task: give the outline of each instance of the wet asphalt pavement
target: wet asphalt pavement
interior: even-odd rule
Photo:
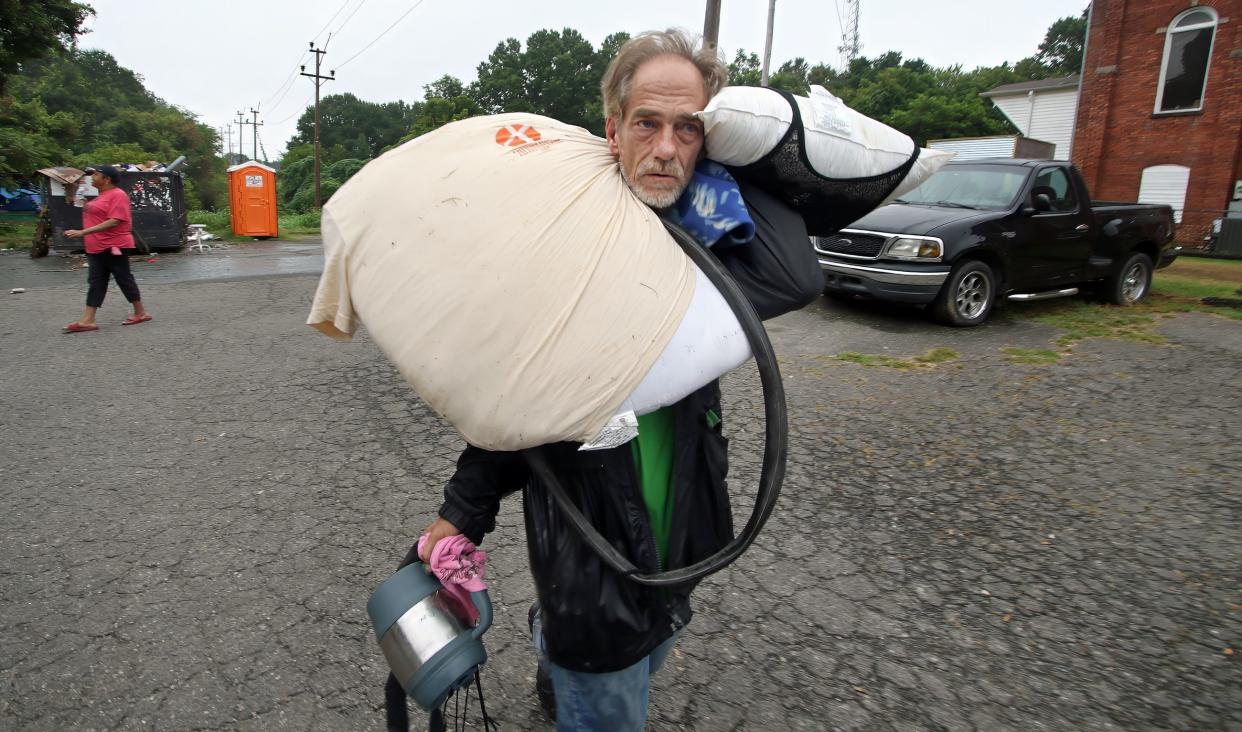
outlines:
[[[144,283],[159,284],[194,281],[223,281],[260,277],[318,274],[323,266],[322,243],[317,238],[293,241],[259,241],[231,244],[212,242],[213,248],[207,252],[159,252],[149,256],[134,256],[130,258],[132,270],[140,286]],[[7,293],[14,288],[37,289],[85,286],[85,259],[81,254],[71,255],[52,254],[41,259],[32,259],[24,252],[0,252],[0,292]]]
[[[1089,339],[1055,365],[1012,364],[1000,348],[1053,348],[1058,330],[1007,316],[965,331],[934,326],[914,311],[824,300],[767,324],[781,362],[790,410],[790,461],[777,511],[751,551],[695,590],[696,616],[651,690],[653,730],[1242,730],[1242,531],[1242,322],[1197,313],[1166,319],[1157,327],[1167,344]],[[0,730],[381,730],[385,666],[366,621],[365,602],[433,515],[463,442],[409,388],[363,332],[350,343],[333,342],[303,325],[317,279],[317,243],[260,243],[206,255],[173,255],[135,266],[153,322],[121,328],[125,302],[113,286],[94,333],[62,335],[58,329],[81,312],[86,272],[39,273],[73,261],[0,255],[0,506]],[[503,503],[496,530],[485,542],[496,622],[487,635],[486,704],[506,731],[550,728],[536,701],[526,613],[534,594],[526,567],[520,499]],[[757,376],[747,367],[726,378],[724,416],[738,526],[755,480],[762,425]],[[834,358],[845,351],[909,357],[939,345],[959,354],[950,362],[904,370],[866,367]]]

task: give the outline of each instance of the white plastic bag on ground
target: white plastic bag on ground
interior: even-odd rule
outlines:
[[[473,444],[488,449],[513,450],[561,440],[586,441],[597,435],[612,416],[630,409],[642,413],[676,401],[750,357],[735,317],[680,249],[653,211],[630,193],[604,140],[553,119],[527,114],[508,114],[462,120],[420,137],[373,160],[335,193],[322,212],[325,264],[308,323],[332,337],[347,339],[361,323],[421,397]],[[700,314],[686,323],[687,311]]]
[[[707,157],[737,169],[734,174],[746,177],[783,196],[806,219],[812,234],[827,235],[867,213],[918,186],[952,158],[952,153],[918,148],[909,136],[853,110],[821,86],[812,86],[809,97],[798,97],[765,87],[726,87],[698,115],[705,124]]]

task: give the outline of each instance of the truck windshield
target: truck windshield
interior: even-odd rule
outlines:
[[[1025,168],[1017,168],[998,166],[970,166],[950,165],[939,171],[918,187],[899,198],[896,202],[923,205],[935,205],[959,208],[1002,210],[1010,207],[1022,188],[1029,171]]]

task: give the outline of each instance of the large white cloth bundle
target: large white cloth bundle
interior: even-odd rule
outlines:
[[[736,176],[750,179],[782,197],[804,216],[811,234],[829,235],[879,206],[917,187],[952,158],[952,153],[919,148],[909,136],[853,110],[821,86],[812,86],[809,97],[800,97],[769,88],[751,87],[726,87],[698,115],[705,124],[707,157],[730,166]]]
[[[462,120],[420,137],[373,160],[334,194],[322,213],[325,265],[307,323],[333,337],[348,339],[360,322],[427,404],[447,419],[470,443],[487,449],[512,450],[563,440],[590,441],[616,414],[631,409],[641,413],[675,402],[750,357],[739,324],[722,299],[672,239],[655,213],[630,193],[605,142],[585,130],[532,114],[508,114]]]

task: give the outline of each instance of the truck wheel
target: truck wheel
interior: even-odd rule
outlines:
[[[981,260],[967,260],[957,265],[931,305],[931,313],[939,322],[957,327],[970,327],[983,323],[991,312],[996,296],[996,280],[991,268]]]
[[[1134,253],[1109,277],[1105,289],[1105,294],[1109,301],[1117,305],[1131,305],[1143,299],[1149,293],[1152,276],[1152,261],[1146,254]]]

